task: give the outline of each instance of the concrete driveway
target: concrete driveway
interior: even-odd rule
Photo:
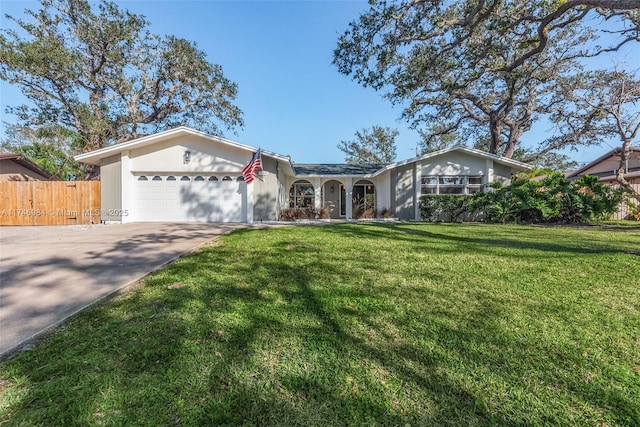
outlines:
[[[219,236],[239,227],[239,224],[179,224],[132,223],[113,225],[16,227],[0,227],[0,356],[5,355],[26,345],[31,339],[56,326],[69,316],[81,310],[94,302],[123,288],[185,253],[193,250]]]

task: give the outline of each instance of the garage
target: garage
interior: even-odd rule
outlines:
[[[74,156],[76,160],[99,168],[101,186],[100,201],[100,221],[106,223],[151,222],[207,222],[254,223],[254,218],[260,221],[275,221],[278,217],[279,204],[284,203],[284,181],[294,174],[291,158],[184,127],[179,127]],[[259,151],[260,164],[255,174],[255,179],[248,184],[243,175],[243,170],[253,162]]]
[[[132,211],[135,216],[134,220],[142,222],[247,222],[247,187],[241,175],[187,175],[145,174],[135,176],[133,194],[134,206]]]

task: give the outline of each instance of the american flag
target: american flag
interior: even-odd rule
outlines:
[[[257,169],[262,169],[261,150],[262,149],[258,149],[253,155],[251,161],[243,168],[241,173],[244,177],[247,184],[249,184],[254,181],[255,177],[255,173]]]

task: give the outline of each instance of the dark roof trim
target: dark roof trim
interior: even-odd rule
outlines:
[[[621,147],[617,147],[604,154],[598,158],[576,170],[572,171],[567,174],[568,177],[574,177],[581,174],[588,169],[611,157],[619,155],[621,151]],[[640,152],[640,146],[633,146],[629,148],[631,152]]]
[[[23,155],[19,154],[11,153],[0,153],[0,160],[11,160],[36,173],[44,177],[49,180],[53,179],[53,175],[49,173]]]
[[[386,165],[380,164],[369,164],[365,165],[347,164],[292,164],[296,175],[331,176],[367,175],[372,174],[384,167]]]

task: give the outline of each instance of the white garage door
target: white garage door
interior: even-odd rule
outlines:
[[[246,222],[247,217],[246,194],[246,185],[242,176],[218,176],[200,175],[196,176],[160,175],[135,175],[133,215],[136,221],[161,222]]]

